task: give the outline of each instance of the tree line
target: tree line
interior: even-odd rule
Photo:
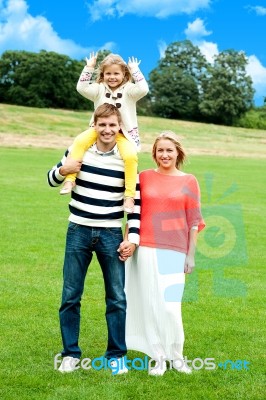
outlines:
[[[138,114],[169,118],[231,125],[253,107],[254,90],[252,86],[252,80],[246,71],[248,60],[244,52],[238,52],[234,50],[223,51],[216,56],[212,64],[208,62],[197,46],[193,45],[189,40],[171,43],[165,51],[165,56],[158,61],[157,67],[150,72],[148,80],[150,93],[138,103]],[[84,60],[80,61],[72,59],[68,56],[43,50],[38,53],[23,51],[5,51],[0,58],[0,102],[4,103],[43,108],[59,108],[75,110],[93,110],[93,104],[81,96],[76,90],[76,84],[84,65]],[[105,50],[99,52],[98,63],[110,52]]]

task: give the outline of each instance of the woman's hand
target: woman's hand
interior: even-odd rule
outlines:
[[[95,68],[98,55],[98,53],[91,52],[89,58],[86,57],[85,59],[88,67]]]
[[[120,245],[117,251],[120,253],[119,258],[122,261],[126,261],[129,256],[130,258],[133,254],[136,248],[136,245],[132,243],[127,240],[124,240]]]
[[[187,255],[185,260],[184,269],[184,273],[188,274],[192,273],[195,266],[195,260],[194,256],[188,255]]]

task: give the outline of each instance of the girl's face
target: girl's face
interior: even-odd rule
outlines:
[[[178,156],[178,152],[175,145],[174,144],[171,140],[167,139],[160,139],[157,144],[155,156],[156,160],[155,160],[159,168],[170,170],[176,169],[176,161]]]
[[[104,67],[103,78],[104,83],[106,83],[111,90],[114,90],[118,88],[122,83],[124,79],[124,75],[123,71],[122,66],[121,66],[117,64],[113,64],[109,66]]]

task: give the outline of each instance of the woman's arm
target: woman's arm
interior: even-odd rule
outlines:
[[[195,266],[195,256],[197,239],[198,231],[198,227],[196,226],[194,226],[190,229],[189,234],[188,253],[187,253],[185,261],[184,270],[184,272],[189,274],[192,273],[193,269]]]

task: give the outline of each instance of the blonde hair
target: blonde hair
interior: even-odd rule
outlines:
[[[113,64],[120,65],[124,76],[123,83],[122,81],[121,85],[124,84],[129,81],[131,82],[132,80],[132,76],[128,67],[128,66],[121,56],[117,55],[119,54],[114,54],[110,53],[112,54],[107,55],[99,65],[97,69],[97,73],[96,82],[99,83],[103,82],[104,73],[104,69],[108,66],[113,65]]]
[[[179,140],[175,133],[171,131],[163,131],[155,140],[152,150],[152,156],[155,162],[158,164],[156,160],[156,153],[158,142],[163,139],[165,140],[169,140],[174,144],[178,154],[175,167],[178,169],[185,162],[186,158],[186,153]]]

